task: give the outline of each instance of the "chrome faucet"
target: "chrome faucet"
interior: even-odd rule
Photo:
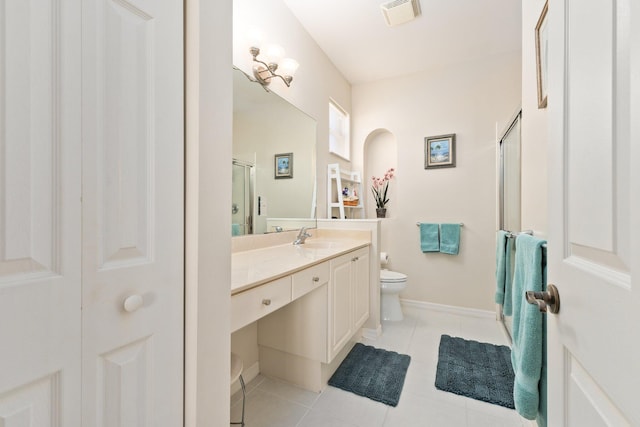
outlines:
[[[304,244],[306,239],[306,238],[311,237],[311,234],[307,233],[307,227],[302,227],[299,232],[294,242],[293,241],[293,245],[297,245]]]

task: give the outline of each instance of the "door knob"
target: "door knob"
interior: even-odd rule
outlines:
[[[134,294],[126,298],[123,305],[125,311],[130,313],[135,311],[140,308],[143,304],[143,299],[141,295]]]
[[[547,287],[547,291],[542,292],[526,291],[526,298],[527,302],[538,306],[540,311],[546,313],[548,310],[552,313],[556,314],[559,312],[560,304],[560,299],[558,291],[555,285],[549,284]]]

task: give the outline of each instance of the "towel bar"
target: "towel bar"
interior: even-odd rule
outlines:
[[[421,222],[417,222],[416,225],[416,226],[420,226],[421,224]],[[459,223],[459,224],[462,228],[464,225],[464,223]]]
[[[521,234],[525,234],[533,236],[533,230],[522,230],[524,231],[516,232],[507,231],[506,237],[509,238],[514,238]],[[547,247],[547,243],[545,243],[541,246],[546,249]]]
[[[533,230],[525,230],[518,232],[514,232],[508,231],[507,234],[507,238],[513,238],[520,234],[524,234],[533,235]]]

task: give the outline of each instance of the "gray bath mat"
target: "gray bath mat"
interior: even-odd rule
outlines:
[[[404,383],[406,374],[410,361],[410,356],[357,343],[330,379],[327,384],[392,406],[397,406]]]
[[[514,409],[513,393],[514,379],[514,374],[511,363],[511,351],[509,347],[474,341],[446,335],[442,335],[440,344],[435,386],[439,389],[483,401]]]

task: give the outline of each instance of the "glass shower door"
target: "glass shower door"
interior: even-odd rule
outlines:
[[[253,193],[254,165],[234,159],[232,169],[232,236],[237,236],[253,233]]]
[[[521,122],[519,113],[504,134],[500,142],[501,164],[501,185],[500,194],[501,204],[500,223],[501,229],[516,232],[520,231],[521,227]]]
[[[505,132],[500,140],[500,229],[510,231],[516,233],[521,230],[521,112],[519,112]],[[510,336],[512,336],[512,320],[511,316],[505,316],[501,314],[506,328]],[[515,245],[512,245],[511,264],[508,268],[507,274],[513,277],[515,254]]]

